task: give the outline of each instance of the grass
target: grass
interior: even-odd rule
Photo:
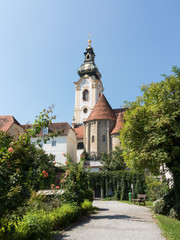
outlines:
[[[146,206],[144,207],[152,207],[153,206],[153,202],[151,201],[146,201]],[[118,201],[124,203],[131,204],[131,205],[134,203],[127,200],[116,200]],[[115,201],[115,199],[112,197],[108,197],[101,200],[106,201],[111,201],[111,200]],[[144,204],[142,203],[138,206],[144,206]],[[138,205],[137,202],[136,205]]]
[[[180,240],[180,221],[173,219],[172,218],[157,214],[155,215],[158,221],[158,223],[163,232],[165,236],[169,240]]]
[[[153,206],[153,202],[149,201],[144,202],[146,203],[145,207],[152,207]],[[132,205],[134,203],[127,200],[118,200],[123,203],[127,203]],[[140,203],[139,207],[140,206],[144,206],[144,203]],[[138,203],[134,204],[137,205],[138,205]]]

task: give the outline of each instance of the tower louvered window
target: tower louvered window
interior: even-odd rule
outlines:
[[[83,99],[84,101],[88,101],[89,99],[89,92],[86,88],[83,92]]]

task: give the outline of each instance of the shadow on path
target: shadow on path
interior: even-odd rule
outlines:
[[[70,234],[69,236],[68,231],[74,230],[73,229],[78,227],[82,227],[89,223],[89,222],[94,221],[105,220],[105,219],[110,221],[119,220],[133,221],[137,222],[141,222],[145,223],[146,222],[150,222],[142,218],[134,216],[125,215],[117,214],[113,214],[112,212],[108,212],[111,214],[106,214],[106,211],[110,211],[110,209],[106,208],[97,208],[98,212],[95,213],[83,220],[78,223],[75,224],[69,228],[64,232],[66,233],[61,235],[55,236],[57,237],[52,239],[57,240],[64,240],[69,239]],[[104,211],[104,216],[103,214]]]

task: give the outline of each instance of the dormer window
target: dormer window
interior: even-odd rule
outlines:
[[[44,127],[42,131],[43,131],[43,135],[49,134],[48,133],[48,127]]]
[[[88,101],[89,99],[89,92],[86,88],[83,92],[83,99],[84,101]]]

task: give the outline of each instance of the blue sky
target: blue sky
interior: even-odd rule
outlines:
[[[162,74],[169,74],[173,65],[180,66],[180,0],[93,0],[89,1],[79,0],[0,0],[0,106],[0,115],[13,115],[22,124],[33,122],[35,117],[42,110],[53,104],[55,105],[54,113],[56,117],[56,122],[72,122],[75,96],[75,87],[73,83],[78,80],[77,70],[84,61],[84,52],[88,44],[88,33],[91,32],[92,45],[96,55],[95,61],[102,75],[102,80],[104,87],[104,93],[112,108],[122,107],[125,100],[134,101],[136,97],[141,94],[139,86],[163,80]]]

